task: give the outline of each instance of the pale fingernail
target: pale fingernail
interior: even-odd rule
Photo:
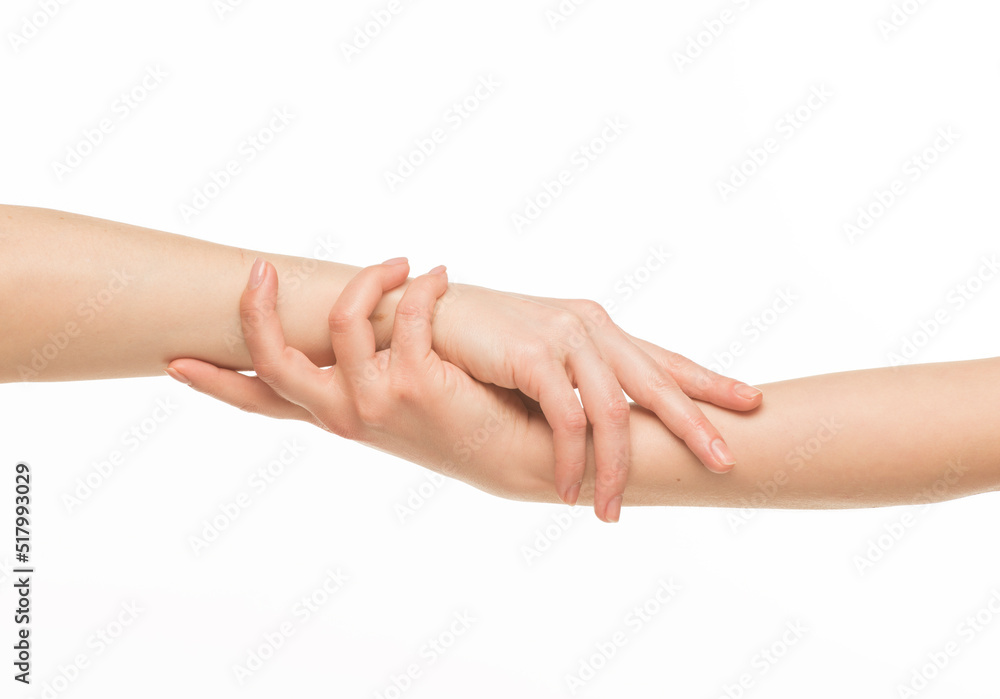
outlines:
[[[407,257],[395,257],[397,258],[392,258],[382,263],[382,264],[387,265],[398,265],[403,264],[407,262]]]
[[[248,289],[252,290],[259,287],[263,279],[265,266],[263,258],[257,257],[252,267],[248,283]]]
[[[731,466],[736,463],[735,459],[725,442],[721,439],[716,438],[711,444],[711,449],[715,457],[721,465]]]
[[[564,500],[569,506],[575,506],[578,500],[582,482],[577,482],[571,486],[567,491]]]
[[[167,367],[165,370],[165,373],[172,378],[180,382],[190,386],[191,382],[179,371],[171,367]]]
[[[443,265],[438,265],[438,266],[429,271],[428,274],[443,274],[447,268]]]
[[[761,391],[754,387],[744,383],[740,383],[735,386],[735,393],[743,398],[753,400],[763,393]]]
[[[610,501],[605,512],[605,518],[608,523],[615,523],[619,522],[622,503],[622,496],[617,496]]]

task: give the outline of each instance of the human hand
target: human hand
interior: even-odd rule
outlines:
[[[404,283],[409,268],[406,260],[364,268],[348,284],[329,313],[330,338],[337,361],[335,366],[321,370],[297,349],[286,345],[276,308],[278,280],[274,266],[258,259],[239,305],[243,330],[257,376],[253,377],[190,358],[172,360],[167,373],[205,393],[248,412],[307,421],[335,434],[373,446],[461,480],[493,494],[514,499],[538,499],[553,486],[539,466],[546,461],[548,428],[543,417],[527,408],[517,392],[476,381],[431,351],[431,317],[436,302],[448,286],[443,267],[412,280],[397,305],[390,347],[377,352],[370,316],[384,293]],[[526,456],[528,445],[533,445],[531,458]]]
[[[624,393],[655,414],[713,472],[724,473],[736,463],[722,436],[691,399],[698,399],[732,410],[747,411],[761,405],[761,392],[738,381],[718,375],[681,356],[627,334],[612,321],[602,306],[593,301],[540,298],[499,292],[475,286],[451,284],[434,317],[434,345],[441,357],[480,381],[511,389],[515,388],[538,403],[553,430],[555,443],[555,482],[558,495],[567,504],[576,504],[584,474],[588,423],[592,424],[597,473],[594,500],[595,513],[605,521],[618,521],[630,461],[629,422],[630,409]]]

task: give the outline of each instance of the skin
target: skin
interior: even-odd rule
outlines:
[[[254,259],[261,254],[272,264],[282,284],[277,306],[288,342],[319,366],[332,366],[338,358],[326,332],[328,311],[360,269],[338,263],[254,252],[135,226],[45,209],[0,205],[0,289],[8,302],[0,306],[0,326],[18,330],[0,335],[0,381],[51,381],[157,375],[176,357],[192,357],[232,370],[248,370],[252,365],[239,314],[239,298]],[[632,337],[616,326],[598,304],[584,300],[545,299],[499,292],[470,285],[451,284],[435,305],[431,344],[440,356],[478,381],[521,392],[539,405],[554,434],[553,490],[564,502],[575,503],[583,486],[589,437],[600,477],[593,501],[596,514],[606,521],[617,521],[631,461],[630,411],[625,392],[660,418],[708,469],[722,474],[736,462],[720,433],[693,398],[735,410],[750,410],[761,404],[761,391],[700,367],[681,356]],[[410,281],[405,280],[381,297],[370,315],[377,348],[389,347],[397,305]]]
[[[740,467],[724,477],[706,471],[682,441],[665,428],[653,413],[637,405],[631,406],[631,460],[624,504],[776,508],[853,508],[926,503],[1000,490],[1000,399],[1000,357],[977,360],[862,370],[795,379],[766,385],[768,403],[750,412],[734,412],[703,403],[702,410],[725,430],[740,457]],[[253,273],[241,300],[246,336],[258,377],[250,377],[189,358],[172,362],[193,388],[245,410],[282,418],[300,419],[447,474],[504,498],[553,503],[554,434],[533,402],[518,392],[476,382],[433,352],[431,342],[434,302],[446,287],[443,268],[415,279],[398,305],[391,347],[378,351],[367,313],[384,293],[402,282],[407,270],[403,262],[366,268],[346,289],[329,314],[330,342],[342,360],[332,369],[320,369],[286,343],[275,304],[279,279],[273,267],[261,260],[259,283]],[[591,502],[600,476],[594,455],[590,434],[580,502]]]

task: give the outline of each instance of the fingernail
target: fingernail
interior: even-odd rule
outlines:
[[[447,268],[443,265],[438,265],[438,266],[429,271],[428,274],[443,274]]]
[[[248,289],[252,290],[259,287],[263,279],[265,267],[263,258],[257,257],[252,267],[248,283]]]
[[[407,257],[396,257],[385,261],[381,264],[388,265],[398,265],[403,264],[407,262]]]
[[[755,399],[763,392],[754,387],[744,383],[738,383],[734,390],[741,397],[747,399]]]
[[[711,444],[711,450],[716,458],[722,465],[731,466],[736,463],[735,459],[727,446],[723,440],[716,438]]]
[[[618,523],[620,516],[622,501],[622,496],[617,496],[609,502],[605,514],[606,521],[610,523]]]
[[[190,386],[191,382],[179,371],[171,367],[167,367],[165,370],[165,373],[172,378],[180,382]]]
[[[582,483],[582,481],[574,484],[567,490],[564,500],[569,506],[575,506],[578,500],[579,495]]]

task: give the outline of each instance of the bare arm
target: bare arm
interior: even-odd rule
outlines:
[[[218,365],[239,370],[252,368],[239,320],[239,298],[257,253],[183,236],[85,216],[30,207],[0,206],[0,281],[5,298],[18,301],[0,304],[0,381],[51,381],[161,375],[171,358],[194,355]],[[268,254],[283,280],[279,306],[290,342],[319,364],[330,365],[334,360],[326,328],[326,316],[343,287],[359,269],[338,263]],[[374,318],[380,338],[389,337],[384,318],[390,318],[400,292],[385,296]]]
[[[259,254],[273,265],[281,285],[277,306],[290,345],[321,367],[337,361],[327,336],[328,311],[360,268],[329,262],[249,251],[126,224],[39,208],[0,205],[0,382],[74,380],[158,375],[174,357],[192,357],[238,371],[252,368],[242,329],[238,302],[254,260]],[[650,409],[679,436],[707,468],[721,473],[735,463],[722,436],[691,399],[696,398],[735,410],[750,410],[761,403],[760,391],[712,372],[676,354],[650,344],[633,342],[596,303],[579,300],[549,301],[465,285],[450,285],[435,307],[433,345],[441,357],[479,381],[518,390],[538,401],[555,432],[554,487],[564,502],[576,502],[585,464],[587,424],[595,429],[597,469],[604,475],[594,503],[598,517],[614,520],[627,477],[630,414],[625,392]],[[378,349],[388,346],[396,306],[410,281],[405,281],[381,298],[371,317]]]
[[[727,432],[740,461],[726,476],[706,472],[686,446],[651,413],[637,406],[631,406],[631,459],[623,504],[788,508],[853,508],[937,501],[1000,489],[1000,358],[854,371],[789,380],[767,385],[768,402],[752,412],[735,412],[704,404],[701,409]],[[286,347],[273,306],[277,283],[272,269],[260,287],[248,286],[243,298],[248,337],[253,338],[256,379],[190,359],[175,360],[195,389],[245,409],[276,417],[302,419],[455,477],[496,495],[519,500],[557,502],[553,486],[554,434],[543,416],[515,392],[476,382],[437,358],[426,343],[417,354],[433,364],[435,371],[399,369],[381,390],[355,391],[345,403],[343,390],[325,388],[338,374],[323,374]],[[373,349],[356,353],[353,374],[377,376],[392,363],[391,356],[424,337],[418,331],[394,335],[390,349],[376,355]],[[349,336],[366,339],[366,307],[359,307],[349,318],[334,308],[331,342],[348,343]],[[368,269],[368,282],[358,279],[372,308],[391,283],[375,285],[375,279],[405,275],[404,270],[386,271],[384,265]],[[594,496],[596,474],[592,434],[588,435],[586,463],[580,501],[588,504]],[[410,322],[431,323],[429,310],[412,307],[402,314]]]
[[[1000,489],[1000,358],[862,370],[801,378],[763,385],[769,400],[754,412],[738,413],[702,404],[703,411],[726,434],[740,464],[724,477],[699,469],[689,451],[645,410],[633,405],[632,422],[633,457],[624,504],[784,508],[853,508],[933,502]],[[537,433],[522,486],[526,499],[548,500],[551,455],[540,424]],[[587,502],[593,493],[594,471],[590,457],[580,501]]]

